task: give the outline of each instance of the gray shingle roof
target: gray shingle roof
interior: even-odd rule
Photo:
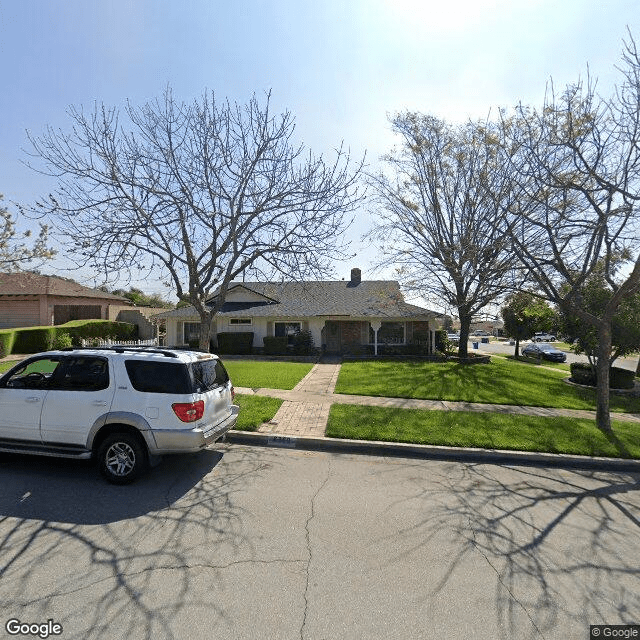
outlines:
[[[235,283],[229,288],[238,291],[241,286],[268,299],[257,302],[226,302],[219,315],[238,317],[289,317],[293,318],[323,316],[367,317],[388,318],[412,318],[439,315],[434,312],[405,302],[398,281],[363,281],[356,284],[349,281],[318,281],[314,282],[303,282]],[[184,307],[156,315],[155,318],[169,318],[192,317],[197,314],[193,307]]]

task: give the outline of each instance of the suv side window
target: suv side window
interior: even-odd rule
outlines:
[[[46,357],[33,360],[17,368],[14,372],[5,382],[3,386],[10,388],[35,389],[49,389],[53,378],[59,368],[60,362],[59,358]]]
[[[187,394],[192,393],[192,388],[185,363],[159,362],[151,362],[139,360],[126,360],[125,365],[130,381],[134,389],[141,392],[154,393]]]
[[[193,376],[196,392],[203,392],[211,389],[217,386],[224,385],[230,379],[227,372],[220,360],[214,359],[195,362],[189,365]]]
[[[91,356],[73,356],[65,359],[64,367],[56,381],[55,385],[56,389],[74,391],[95,391],[106,389],[109,385],[109,379],[108,362],[106,358]]]

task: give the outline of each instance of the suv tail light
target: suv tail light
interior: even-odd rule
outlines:
[[[231,388],[231,392],[232,402],[235,398],[235,390],[232,384]]]
[[[199,400],[191,403],[173,403],[172,408],[177,417],[184,422],[191,422],[199,420],[204,414],[204,400]]]

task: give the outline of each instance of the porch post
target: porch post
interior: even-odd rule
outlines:
[[[381,327],[381,321],[376,320],[369,323],[374,332],[374,355],[377,356],[378,354],[378,332]]]

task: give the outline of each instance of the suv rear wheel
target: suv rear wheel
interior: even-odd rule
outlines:
[[[101,444],[98,449],[98,462],[100,471],[107,481],[116,484],[127,484],[138,478],[146,469],[148,465],[148,458],[146,448],[139,437],[129,433],[123,432],[110,434]]]

